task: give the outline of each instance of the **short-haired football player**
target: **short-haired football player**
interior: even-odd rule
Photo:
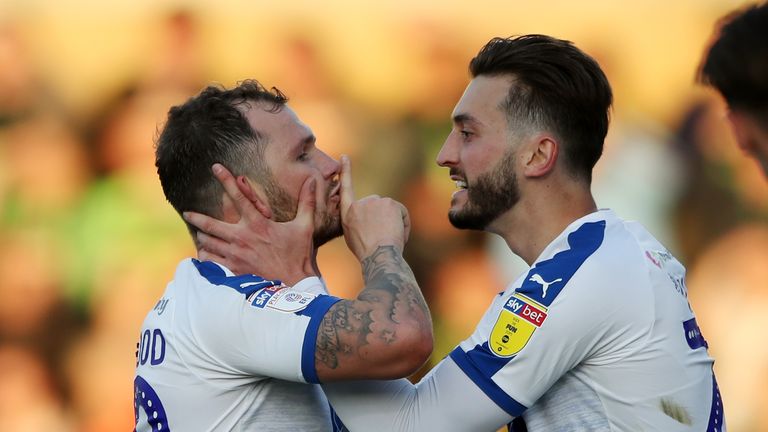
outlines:
[[[341,164],[320,150],[311,129],[302,123],[278,90],[267,90],[255,81],[246,81],[231,90],[212,85],[180,106],[172,107],[157,141],[156,165],[165,196],[179,213],[196,212],[266,232],[280,238],[262,249],[259,276],[243,272],[235,256],[221,256],[199,245],[207,236],[188,224],[197,245],[199,257],[182,260],[161,298],[143,321],[138,347],[134,393],[137,431],[257,430],[262,431],[334,431],[329,405],[317,383],[349,379],[387,379],[408,376],[425,362],[432,350],[431,318],[422,295],[402,252],[410,228],[406,209],[394,200],[373,196],[354,201],[347,161]],[[316,248],[342,233],[342,218],[347,245],[361,262],[365,287],[355,300],[328,296],[316,265]],[[299,252],[289,272],[280,260],[286,250]],[[259,218],[240,217],[245,205],[260,209]],[[237,240],[208,227],[211,232],[237,244]],[[289,242],[283,231],[303,233]]]

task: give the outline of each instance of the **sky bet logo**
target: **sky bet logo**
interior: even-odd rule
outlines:
[[[272,287],[268,287],[254,293],[253,302],[252,300],[251,305],[263,309],[275,293],[285,286],[274,286]]]
[[[504,307],[506,309],[521,317],[537,327],[540,327],[548,315],[542,309],[527,302],[518,297],[518,295],[515,295],[510,298]]]

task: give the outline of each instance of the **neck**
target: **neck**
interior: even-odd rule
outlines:
[[[487,230],[499,235],[504,238],[511,251],[521,257],[528,265],[532,265],[546,247],[574,221],[586,215],[594,212],[597,208],[588,186],[575,185],[571,183],[562,187],[549,184],[541,185],[537,191],[533,189],[523,193],[519,202],[510,210],[495,221]]]

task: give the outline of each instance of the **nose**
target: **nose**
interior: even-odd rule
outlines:
[[[448,167],[456,165],[458,162],[458,154],[457,147],[454,142],[455,142],[455,133],[452,131],[446,139],[437,156],[436,161],[437,164],[442,167]]]
[[[322,158],[320,169],[322,175],[324,179],[329,179],[340,173],[341,166],[340,162],[334,159],[327,154],[323,153]]]

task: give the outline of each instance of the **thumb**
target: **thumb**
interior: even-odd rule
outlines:
[[[314,214],[316,206],[316,184],[317,182],[315,178],[309,178],[304,183],[300,192],[297,212],[294,221],[304,227],[314,228]]]
[[[403,220],[404,228],[404,247],[406,243],[407,244],[410,235],[411,225],[409,214],[408,210],[403,206],[401,206],[401,212]]]
[[[346,220],[346,213],[354,200],[354,192],[352,184],[351,169],[349,158],[347,155],[341,155],[341,162],[340,185],[340,207],[342,220]]]

